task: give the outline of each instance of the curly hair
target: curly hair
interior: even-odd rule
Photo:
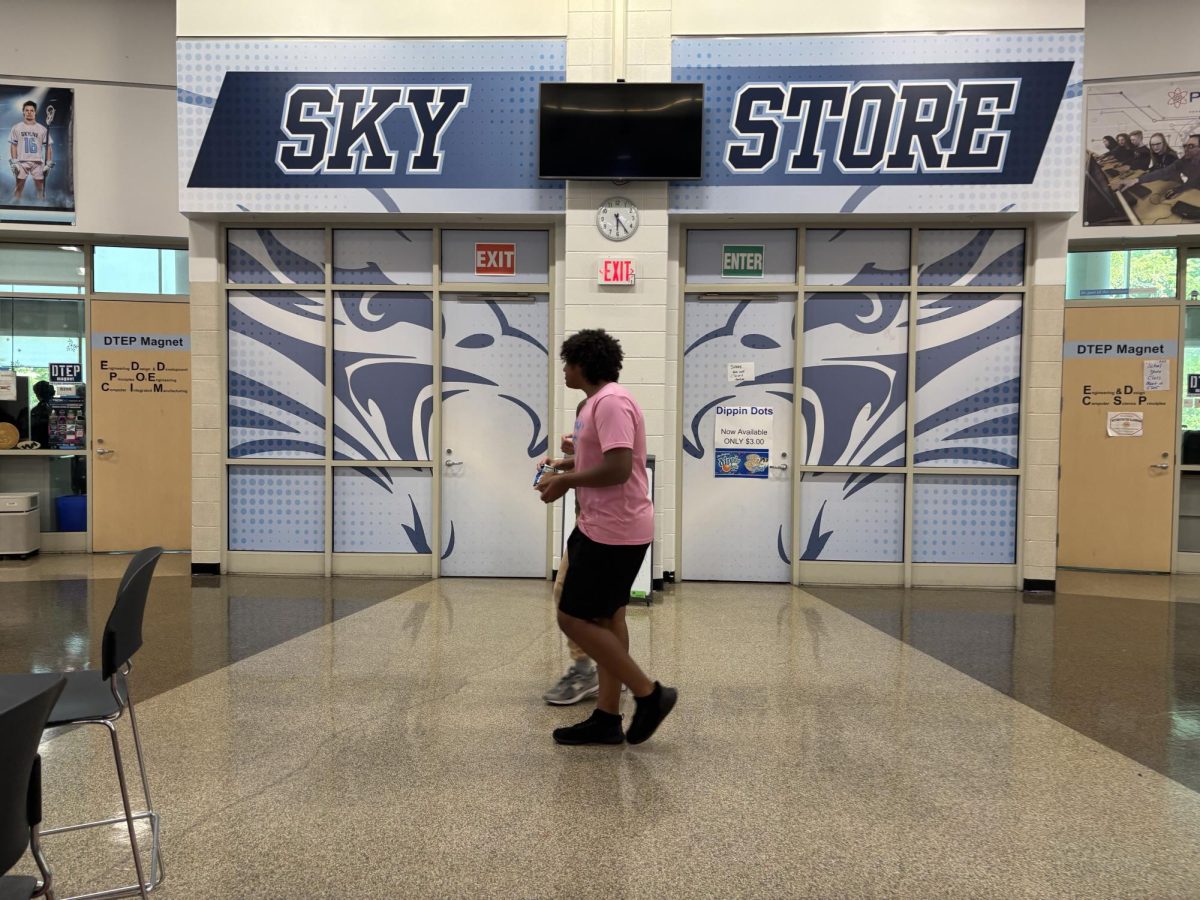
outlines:
[[[580,366],[587,381],[593,384],[618,381],[624,355],[618,340],[601,329],[585,329],[566,339],[561,346],[560,357],[565,363]]]

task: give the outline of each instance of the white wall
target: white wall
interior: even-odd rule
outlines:
[[[68,79],[168,86],[175,86],[174,7],[168,0],[4,0],[4,47],[0,78]]]
[[[1087,0],[1086,8],[1084,77],[1086,81],[1101,79],[1121,79],[1151,75],[1166,75],[1196,71],[1200,64],[1195,37],[1200,24],[1200,8],[1194,0],[1156,0],[1134,5],[1124,0]]]
[[[493,36],[520,37],[561,36],[567,33],[567,0],[441,0],[437,2],[416,2],[409,0],[253,0],[177,0],[177,32],[180,37],[469,37]]]
[[[676,35],[874,33],[890,31],[964,31],[1080,28],[1084,23],[1084,0],[909,0],[859,0],[853,3],[819,3],[784,0],[674,0],[672,7],[672,30]]]
[[[3,0],[6,22],[37,22],[36,38],[23,39],[19,28],[12,30],[0,69],[0,84],[58,84],[74,89],[74,171],[77,219],[74,227],[17,223],[0,224],[0,236],[12,232],[183,239],[187,235],[186,222],[177,210],[174,7],[163,0],[61,0],[55,3]]]

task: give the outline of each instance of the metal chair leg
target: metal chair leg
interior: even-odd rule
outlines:
[[[110,735],[122,798],[138,883],[138,891],[143,900],[148,900],[145,877],[143,873],[132,810],[124,771],[117,730],[115,722],[108,722],[107,725]]]
[[[30,851],[37,866],[41,877],[41,884],[32,897],[48,900],[55,900],[52,870],[41,849],[39,828],[36,824],[31,830]]]
[[[165,867],[162,862],[159,836],[158,817],[154,809],[151,798],[146,765],[139,733],[132,697],[126,686],[127,705],[134,742],[140,777],[146,803],[146,810],[150,815],[152,830],[152,847],[150,877],[150,890],[158,886],[165,876]]]
[[[137,883],[120,887],[74,895],[60,900],[103,900],[120,897],[140,897],[144,900],[148,900],[148,894],[160,884],[163,876],[160,864],[157,881],[147,882],[143,871],[134,823],[142,818],[150,821],[152,837],[152,874],[154,855],[159,846],[159,822],[157,813],[151,811],[133,812],[129,795],[119,743],[116,719],[92,719],[73,723],[78,725],[87,724],[103,725],[109,730],[125,815],[101,820],[51,828],[41,829],[41,835],[45,836],[124,823],[128,828],[135,868],[138,879]],[[139,767],[143,761],[139,758]]]

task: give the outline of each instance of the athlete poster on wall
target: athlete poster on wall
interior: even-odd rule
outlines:
[[[4,138],[3,165],[0,169],[0,222],[21,222],[75,224],[75,205],[72,143],[73,89],[49,86],[0,85],[0,134]]]
[[[1087,226],[1172,225],[1200,223],[1200,74],[1174,78],[1089,84],[1087,94],[1087,117],[1084,160],[1085,174],[1083,218]]]

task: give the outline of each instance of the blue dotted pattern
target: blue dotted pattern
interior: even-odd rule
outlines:
[[[324,552],[324,471],[319,467],[238,466],[229,468],[229,549],[233,551],[271,551]]]
[[[1011,564],[1015,562],[1017,494],[1017,479],[1013,477],[954,477],[917,475],[915,479],[913,505],[913,561],[919,563]]]
[[[739,178],[737,185],[713,183],[728,174],[722,159],[735,97],[745,78],[732,72],[712,72],[716,69],[816,66],[908,65],[922,63],[975,63],[1073,60],[1069,86],[1082,81],[1083,35],[1082,31],[918,35],[849,35],[734,38],[675,38],[672,47],[673,80],[705,82],[704,181],[672,184],[669,202],[671,211],[839,213],[857,190],[857,185],[775,185],[757,188],[753,177]],[[874,190],[854,210],[863,213],[989,213],[1001,211],[1074,211],[1079,206],[1078,167],[1083,123],[1083,102],[1080,92],[1068,89],[1061,103],[1034,181],[1028,184],[925,185],[883,185]]]
[[[541,183],[536,176],[536,134],[538,82],[565,80],[566,41],[555,39],[501,40],[177,41],[179,167],[181,210],[192,212],[368,212],[489,212],[561,211],[566,201],[562,183]],[[323,72],[404,74],[410,82],[438,83],[435,73],[472,84],[471,115],[462,112],[441,144],[458,161],[473,184],[453,185],[449,171],[408,187],[402,169],[384,185],[345,186],[346,176],[328,176],[320,187],[280,187],[186,188],[214,109],[208,101],[217,97],[227,72],[252,73]],[[395,143],[404,167],[410,144]],[[262,113],[277,121],[281,111],[273,108]],[[412,128],[395,115],[395,128]],[[240,166],[246,162],[235,154],[229,164]]]
[[[972,230],[921,230],[918,251],[918,284],[922,286],[1018,286],[1024,282],[1025,250],[1023,229],[976,229]]]
[[[334,477],[334,552],[415,553],[429,551],[415,547],[410,529],[427,541],[432,512],[432,472],[428,469],[362,469],[336,468]]]
[[[802,476],[800,490],[801,558],[827,561],[903,562],[904,475],[852,476],[828,473],[807,473]]]

